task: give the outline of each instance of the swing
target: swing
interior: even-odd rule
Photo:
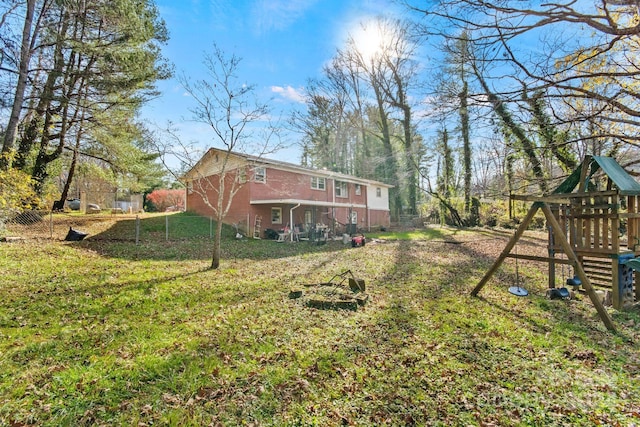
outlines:
[[[567,278],[566,283],[567,286],[570,286],[576,289],[580,287],[582,284],[580,278],[576,275],[575,274],[573,278]]]
[[[518,265],[517,242],[514,248],[515,267],[516,277],[516,285],[509,287],[508,292],[516,296],[528,296],[528,291],[520,286],[519,270]]]
[[[549,289],[547,294],[550,299],[561,299],[565,300],[571,298],[571,295],[569,291],[565,286],[560,288],[555,288]],[[567,278],[566,281],[567,286],[573,286],[575,290],[575,288],[581,285],[581,281],[575,274],[573,278]],[[562,269],[562,280],[565,284],[565,269],[568,268],[564,263]]]

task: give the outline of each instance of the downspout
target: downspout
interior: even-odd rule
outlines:
[[[298,204],[290,209],[290,222],[289,220],[290,228],[290,239],[293,243],[294,237],[294,230],[293,215],[293,211],[297,208],[301,206],[301,203],[298,203]]]
[[[367,229],[369,233],[371,230],[370,212],[369,201],[369,189],[370,187],[371,186],[367,185],[363,188],[365,188],[365,201],[367,220]]]
[[[335,178],[332,178],[333,187],[332,190],[332,194],[331,219],[331,223],[332,227],[331,228],[332,232],[335,231],[333,226],[335,225],[335,213],[336,193],[336,182]]]

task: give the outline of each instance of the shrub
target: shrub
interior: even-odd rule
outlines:
[[[0,211],[5,212],[20,212],[27,210],[36,209],[40,207],[41,203],[33,188],[31,176],[19,170],[13,169],[6,171],[0,171]]]
[[[156,211],[164,212],[165,211],[183,211],[185,207],[185,203],[184,198],[185,194],[184,190],[176,189],[157,189],[150,193],[146,197],[147,201],[152,204]]]

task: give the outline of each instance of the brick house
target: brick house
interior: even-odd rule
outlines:
[[[225,151],[212,148],[208,150],[199,162],[182,177],[187,189],[186,210],[208,216],[213,215],[213,211],[203,202],[206,196],[213,205],[217,202],[217,193],[220,187],[220,172],[224,169],[224,203],[228,202],[231,192],[233,197],[227,214],[224,219],[225,223],[239,225],[247,234],[257,237],[268,237],[265,233],[268,229],[278,231],[284,229],[308,231],[317,225],[328,228],[338,235],[390,225],[390,215],[388,191],[391,185],[325,170],[315,170],[285,162]]]

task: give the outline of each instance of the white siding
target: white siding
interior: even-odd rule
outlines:
[[[389,211],[389,195],[387,187],[381,187],[374,185],[367,185],[367,201],[369,209],[372,209],[385,211]],[[378,187],[380,190],[380,197],[377,197],[377,191]]]

